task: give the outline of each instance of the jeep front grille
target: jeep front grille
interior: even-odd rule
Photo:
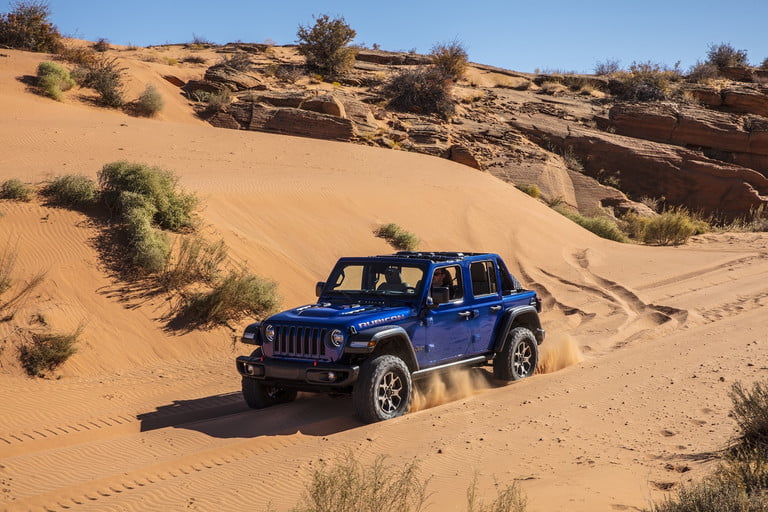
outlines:
[[[312,359],[325,359],[326,350],[324,341],[328,330],[324,328],[284,325],[275,325],[274,355]]]

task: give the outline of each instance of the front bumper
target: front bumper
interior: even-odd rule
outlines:
[[[264,381],[274,386],[307,391],[339,391],[352,386],[359,376],[359,366],[330,363],[285,360],[270,358],[262,358],[246,356],[238,356],[236,360],[236,366],[239,373],[245,377]]]

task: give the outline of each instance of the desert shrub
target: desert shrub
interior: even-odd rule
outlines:
[[[649,217],[644,217],[632,212],[631,212],[624,215],[621,219],[621,230],[634,240],[644,241],[646,229],[648,222],[652,219]]]
[[[405,230],[396,224],[390,223],[379,227],[374,233],[377,237],[385,239],[395,250],[414,250],[418,246],[419,240],[415,235]]]
[[[19,358],[23,368],[31,376],[41,376],[47,371],[53,371],[78,351],[76,346],[83,329],[79,327],[72,334],[45,334],[33,333],[31,343],[22,345],[19,350]]]
[[[468,55],[466,50],[459,40],[455,40],[445,43],[439,43],[434,46],[431,51],[432,64],[446,76],[456,81],[460,80],[464,76],[468,63]]]
[[[148,84],[136,102],[135,106],[137,114],[147,117],[151,117],[158,113],[164,106],[164,100],[155,86],[151,84]]]
[[[322,462],[314,470],[302,500],[293,510],[297,512],[325,512],[329,511],[344,512],[405,512],[422,510],[425,506],[428,496],[426,490],[430,480],[422,480],[415,462],[408,463],[400,470],[386,464],[386,459],[382,456],[377,457],[371,466],[363,466],[349,450],[344,457],[333,465]]]
[[[397,110],[427,114],[434,113],[446,119],[451,117],[455,111],[455,103],[451,95],[451,80],[436,67],[430,66],[413,69],[405,69],[392,76],[382,87],[383,94],[389,99],[388,103],[389,107]]]
[[[600,76],[610,75],[616,73],[621,70],[619,60],[610,60],[599,62],[595,65],[594,74]]]
[[[670,69],[665,66],[650,62],[637,63],[633,62],[628,72],[618,73],[617,78],[622,85],[617,92],[618,99],[629,101],[662,101],[670,98],[673,93],[670,82],[677,81],[682,77],[680,71],[676,68]]]
[[[183,57],[182,62],[186,63],[197,64],[204,64],[208,61],[205,57],[193,55],[191,56]]]
[[[535,184],[519,184],[515,187],[530,196],[534,198],[538,198],[542,195],[539,189]]]
[[[211,290],[206,292],[196,292],[188,298],[183,306],[182,314],[193,322],[204,325],[214,325],[223,324],[231,320],[236,320],[246,315],[262,319],[276,308],[279,302],[276,293],[276,284],[272,281],[261,278],[250,273],[244,269],[230,271],[228,275],[215,284]]]
[[[209,243],[199,236],[182,238],[175,259],[169,263],[160,278],[161,283],[168,289],[178,289],[195,282],[213,283],[218,276],[220,268],[227,256],[227,248],[222,239],[215,243]]]
[[[27,202],[31,201],[33,194],[33,189],[17,178],[13,178],[5,181],[0,186],[0,199],[6,199]]]
[[[764,383],[758,382],[754,383],[751,390],[745,389],[743,385],[737,382],[732,387],[730,394],[732,402],[731,414],[739,427],[740,433],[738,441],[740,445],[750,448],[757,447],[761,448],[766,458],[768,458],[768,382]]]
[[[82,175],[71,174],[56,177],[48,183],[42,188],[41,193],[47,197],[51,203],[62,207],[78,209],[85,209],[93,206],[98,196],[95,182],[91,179]]]
[[[123,215],[126,211],[137,207],[132,203],[138,200],[121,194],[123,192],[131,192],[143,196],[152,207],[152,222],[162,228],[176,231],[193,226],[192,212],[197,203],[195,196],[177,190],[178,178],[169,171],[137,163],[130,163],[126,161],[117,161],[106,165],[97,173],[104,203],[112,210]]]
[[[766,508],[758,508],[757,499],[751,498],[743,488],[725,480],[714,478],[708,478],[701,482],[683,486],[679,489],[674,497],[669,497],[663,502],[652,507],[652,512],[717,512],[732,511],[753,512],[764,511]]]
[[[250,70],[253,64],[250,57],[247,53],[235,53],[225,57],[222,62],[223,64],[240,71],[246,71]]]
[[[103,53],[111,49],[111,48],[110,44],[108,40],[104,38],[100,38],[93,44],[92,48],[97,52]]]
[[[299,41],[298,52],[305,57],[308,68],[319,72],[327,78],[332,78],[342,74],[353,66],[355,55],[355,50],[348,46],[356,36],[356,32],[347,24],[343,17],[331,19],[328,15],[322,15],[317,18],[314,27],[299,26],[297,36]]]
[[[14,7],[10,12],[0,14],[0,44],[12,48],[40,52],[56,53],[61,46],[61,35],[56,27],[48,19],[50,15],[50,8],[47,2],[35,0],[22,0],[10,4]]]
[[[767,56],[762,62],[759,67],[759,69],[764,70],[768,70],[768,58]]]
[[[477,496],[477,474],[475,474],[472,482],[467,491],[467,512],[525,512],[527,505],[527,499],[515,482],[503,487],[496,483],[497,495],[490,503],[486,502]]]
[[[58,101],[62,100],[62,92],[70,89],[74,87],[75,83],[67,69],[57,63],[44,61],[39,64],[37,70],[37,85],[46,95]]]
[[[133,267],[142,273],[151,274],[156,274],[163,271],[166,267],[170,256],[170,246],[167,235],[161,231],[154,228],[145,216],[142,220],[141,211],[136,211],[137,215],[133,217],[134,222],[128,224],[130,235],[128,251],[128,258]]]
[[[687,77],[688,81],[696,83],[706,82],[706,81],[715,79],[719,77],[719,70],[714,64],[707,62],[702,62],[698,61],[690,70]]]
[[[0,252],[0,295],[9,290],[12,284],[12,276],[18,256],[17,250],[6,245]]]
[[[205,102],[205,107],[204,112],[208,114],[224,111],[231,102],[232,100],[232,94],[227,90],[214,93],[204,94],[200,99]]]
[[[643,241],[646,243],[660,245],[679,245],[685,243],[689,237],[695,234],[706,232],[709,226],[704,222],[696,218],[682,208],[673,208],[665,211],[658,216],[651,219],[646,223]]]
[[[557,212],[573,221],[589,231],[603,238],[622,243],[626,243],[628,241],[627,237],[619,228],[615,222],[607,217],[599,216],[588,217],[570,210],[560,203],[552,207]]]
[[[715,66],[720,70],[735,67],[745,67],[748,65],[747,60],[747,50],[736,50],[730,43],[721,43],[719,44],[709,44],[707,54],[707,62]]]
[[[123,95],[124,95],[123,73],[126,68],[120,68],[117,58],[110,59],[105,56],[101,56],[92,62],[84,64],[76,70],[76,75],[81,86],[94,89],[100,96],[101,101],[105,106],[114,107],[120,107],[125,103]]]
[[[59,51],[56,58],[80,66],[84,66],[93,64],[99,59],[99,55],[97,53],[92,47],[71,45],[64,45]],[[76,71],[81,74],[83,70]]]

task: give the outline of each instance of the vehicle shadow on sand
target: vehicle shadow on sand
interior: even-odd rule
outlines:
[[[335,398],[323,395],[300,394],[296,401],[259,410],[251,410],[245,403],[240,392],[234,392],[190,400],[177,400],[170,404],[158,406],[154,411],[139,414],[135,417],[141,422],[141,432],[171,427],[197,431],[216,438],[254,438],[262,436],[287,435],[298,433],[314,436],[321,436],[333,434],[361,426],[361,422],[354,417],[350,397]]]

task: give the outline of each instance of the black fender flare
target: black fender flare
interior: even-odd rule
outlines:
[[[503,317],[501,321],[501,327],[497,333],[493,351],[497,353],[502,352],[506,340],[506,336],[509,331],[516,323],[530,329],[539,344],[543,343],[544,335],[544,331],[541,327],[540,321],[536,307],[532,305],[526,305],[509,308],[503,313]]]
[[[400,355],[411,372],[417,371],[419,367],[410,337],[406,331],[400,326],[377,326],[368,329],[362,330],[350,336],[344,352],[348,354],[377,354],[386,353],[396,355]],[[396,350],[391,350],[390,344],[395,344]]]

